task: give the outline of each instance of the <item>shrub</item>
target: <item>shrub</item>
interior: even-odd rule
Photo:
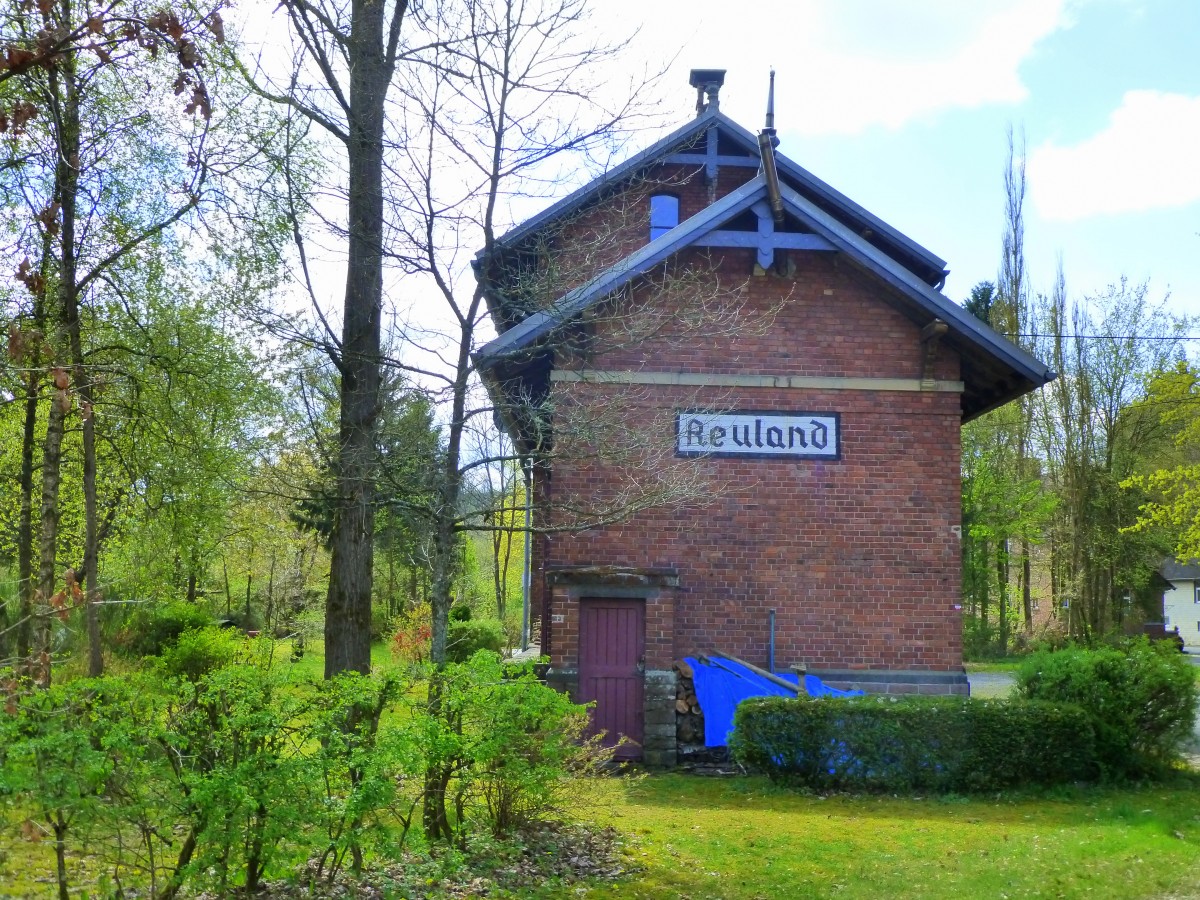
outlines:
[[[68,896],[67,853],[72,844],[81,856],[89,840],[116,852],[115,869],[130,864],[126,854],[137,853],[135,842],[112,841],[122,820],[133,819],[137,803],[136,790],[146,779],[148,747],[143,737],[145,722],[153,720],[152,691],[132,678],[81,679],[42,690],[25,690],[15,681],[6,686],[6,709],[0,716],[0,798],[15,797],[28,821],[53,839],[47,843],[55,852],[59,896]]]
[[[161,654],[159,666],[166,675],[180,677],[190,681],[196,681],[206,674],[233,662],[245,641],[240,632],[213,627],[188,630],[180,635],[173,645],[167,647]]]
[[[1097,754],[1105,776],[1116,778],[1137,777],[1156,773],[1177,757],[1181,744],[1190,736],[1197,714],[1197,690],[1189,662],[1168,643],[1153,644],[1143,636],[1120,645],[1091,650],[1075,649],[1039,653],[1029,658],[1017,672],[1016,694],[1024,698],[1076,704],[1087,712],[1095,732]]]
[[[304,721],[311,706],[311,692],[290,684],[286,691],[269,668],[242,664],[215,669],[192,683],[178,681],[163,716],[153,723],[154,737],[171,763],[171,776],[162,793],[170,799],[175,820],[181,823],[182,842],[174,841],[178,854],[169,896],[185,883],[216,890],[219,896],[230,896],[238,888],[252,895],[273,861],[291,854],[293,863],[308,851],[303,845],[310,810],[304,788],[320,775],[313,771],[311,755],[304,751]]]
[[[394,623],[395,630],[391,640],[391,653],[398,661],[410,663],[422,663],[428,659],[432,639],[431,610],[427,602],[409,610],[397,618]]]
[[[311,762],[320,777],[311,778],[305,788],[313,795],[306,805],[309,823],[321,826],[325,845],[318,856],[313,875],[333,880],[349,856],[356,871],[360,871],[366,850],[395,857],[403,849],[420,799],[423,765],[410,717],[389,716],[385,723],[384,716],[403,693],[402,685],[391,676],[373,677],[350,672],[305,687],[313,692],[314,702],[306,733],[313,746]]]
[[[753,698],[740,704],[735,714],[735,727],[729,749],[737,762],[766,772],[772,779],[796,783],[815,789],[989,791],[1030,783],[1051,784],[1085,780],[1097,774],[1088,716],[1076,707],[1029,701],[981,701],[951,697],[937,698],[871,696],[860,698]]]
[[[503,646],[503,632],[501,623],[494,620],[451,621],[448,626],[446,653],[448,662],[464,663],[481,650],[488,650],[499,655]]]
[[[471,607],[465,604],[456,604],[449,609],[449,620],[455,622],[462,622],[471,621],[473,614]]]
[[[447,816],[443,827],[467,831],[474,821],[481,821],[498,837],[523,826],[558,819],[569,804],[579,802],[583,795],[575,779],[595,773],[612,758],[612,751],[602,746],[598,737],[584,738],[588,725],[587,709],[538,681],[530,664],[505,666],[493,652],[479,652],[465,664],[448,666],[440,677],[440,711],[435,715],[425,711],[418,717],[423,755],[430,772],[439,773],[441,799],[450,803],[456,813],[452,824]]]
[[[186,631],[208,627],[214,624],[211,615],[203,608],[194,604],[178,602],[163,605],[153,604],[141,607],[132,616],[122,631],[118,643],[129,654],[140,657],[160,655]]]

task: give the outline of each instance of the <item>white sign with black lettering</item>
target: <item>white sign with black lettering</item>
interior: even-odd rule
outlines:
[[[839,414],[833,413],[787,412],[738,412],[716,413],[704,411],[684,411],[677,414],[677,454],[685,456],[734,456],[839,459],[840,455]]]

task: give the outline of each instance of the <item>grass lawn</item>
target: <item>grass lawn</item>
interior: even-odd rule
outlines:
[[[296,678],[305,678],[322,679],[324,675],[324,639],[311,638],[306,641],[305,651],[300,660],[291,661],[292,641],[282,640],[275,642],[274,657],[278,666],[286,666]],[[376,641],[371,644],[371,664],[374,669],[392,667],[395,663],[388,642]]]
[[[621,884],[586,888],[575,895],[588,898],[729,898],[936,898],[1015,897],[1200,898],[1200,777],[1181,778],[1177,784],[1135,790],[1093,789],[1042,797],[976,799],[801,795],[779,789],[760,778],[714,779],[658,774],[636,783],[600,782],[594,788],[612,809],[599,819],[632,836],[629,854],[645,869]]]
[[[597,825],[612,825],[625,836],[626,854],[636,873],[616,883],[555,884],[496,896],[536,900],[570,897],[585,900],[774,900],[778,898],[954,898],[1089,897],[1200,900],[1200,774],[1181,776],[1170,784],[1136,789],[1080,789],[1044,795],[979,799],[803,795],[777,788],[764,778],[718,779],[669,774],[634,780],[598,779],[580,785],[595,804],[583,817]],[[15,840],[0,852],[0,897],[49,896],[53,891],[53,858],[50,846]],[[73,859],[76,884],[90,880],[79,873],[98,867]]]
[[[969,673],[1015,673],[1024,661],[1023,657],[1010,659],[975,662],[964,662],[964,668]]]

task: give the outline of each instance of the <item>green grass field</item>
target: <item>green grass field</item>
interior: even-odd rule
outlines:
[[[1023,662],[1023,658],[1013,658],[1008,660],[963,663],[965,670],[969,673],[1015,673]]]
[[[963,799],[798,794],[775,787],[763,778],[712,778],[659,774],[637,780],[603,779],[583,783],[589,806],[583,817],[597,825],[612,825],[625,836],[625,854],[634,873],[615,884],[550,885],[503,896],[540,900],[567,896],[597,900],[775,900],[779,898],[955,898],[1083,897],[1184,899],[1200,897],[1200,775],[1182,775],[1170,784],[1134,789],[1078,789],[1049,795]],[[8,840],[0,854],[0,897],[38,897],[52,893],[53,858],[50,845]],[[75,872],[92,867],[76,859]]]
[[[595,787],[612,805],[603,819],[631,836],[630,854],[644,869],[638,876],[618,885],[589,888],[577,896],[592,898],[746,898],[1003,898],[1029,897],[1200,898],[1200,778],[1188,775],[1169,787],[1082,790],[1045,797],[985,799],[802,795],[780,790],[761,778],[711,779],[662,774],[628,785],[613,781]]]

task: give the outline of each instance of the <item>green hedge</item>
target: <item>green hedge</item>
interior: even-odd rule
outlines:
[[[1104,775],[1109,778],[1134,778],[1156,773],[1169,765],[1178,755],[1182,743],[1191,736],[1197,713],[1197,691],[1191,664],[1168,642],[1152,643],[1143,637],[1115,646],[1091,650],[1076,648],[1035,654],[1025,661],[1017,673],[1016,696],[1044,701],[1075,704],[1088,713],[1095,735],[1098,758]]]
[[[772,779],[818,789],[963,792],[993,791],[1028,784],[1048,785],[1095,779],[1098,771],[1092,727],[1086,714],[1077,707],[1033,701],[979,700],[956,698],[866,696],[859,698],[754,698],[739,704],[729,747],[735,761],[767,773]]]
[[[488,650],[497,654],[501,652],[504,640],[502,626],[498,621],[482,619],[481,620],[451,621],[448,627],[446,653],[448,662],[465,663],[481,650]]]

